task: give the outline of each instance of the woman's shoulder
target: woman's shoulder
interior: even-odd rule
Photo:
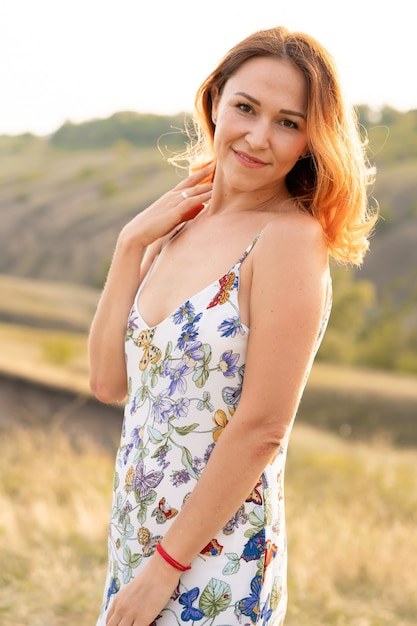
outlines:
[[[285,250],[287,254],[292,251],[296,253],[301,250],[315,251],[328,254],[328,249],[325,234],[322,227],[316,218],[307,212],[297,211],[274,214],[265,226],[260,234],[260,250],[270,248],[278,254],[281,250]]]

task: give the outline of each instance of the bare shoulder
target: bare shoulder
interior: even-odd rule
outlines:
[[[306,213],[295,213],[278,214],[272,218],[262,232],[263,239],[267,242],[272,241],[283,243],[285,242],[290,243],[287,238],[290,237],[291,242],[294,246],[311,242],[312,245],[323,246],[326,248],[325,236],[322,228],[318,221],[312,216]]]
[[[270,220],[262,232],[254,255],[254,264],[268,264],[272,272],[275,265],[282,269],[284,265],[288,269],[305,269],[306,266],[324,269],[328,267],[328,249],[323,229],[315,218],[307,214],[299,213],[280,214]]]

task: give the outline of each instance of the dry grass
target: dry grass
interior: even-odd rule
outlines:
[[[286,626],[413,626],[417,612],[417,582],[414,574],[417,549],[417,458],[416,451],[399,451],[383,444],[370,446],[345,441],[297,423],[293,434],[288,461],[286,492],[290,558],[289,565],[290,600]],[[90,444],[75,451],[61,431],[22,430],[16,427],[3,434],[0,441],[0,623],[4,626],[93,626],[101,597],[106,561],[106,536],[114,459]]]
[[[48,626],[72,624],[89,625],[95,623],[101,594],[105,567],[105,548],[109,507],[109,490],[112,479],[112,460],[98,451],[88,452],[75,452],[62,433],[14,429],[1,438],[1,470],[0,505],[2,512],[0,526],[0,623],[4,626]]]
[[[84,393],[88,393],[88,374],[87,335],[83,333],[68,332],[29,327],[12,324],[0,324],[0,372],[4,372],[10,375],[14,375],[38,382]]]
[[[415,577],[415,556],[417,552],[417,453],[413,450],[399,451],[383,443],[370,445],[348,443],[326,433],[320,433],[304,425],[295,427],[287,468],[287,512],[289,532],[290,570],[290,600],[287,626],[309,626],[313,624],[343,626],[412,626],[417,614],[417,581]]]
[[[53,329],[57,328],[81,332],[88,330],[98,301],[100,291],[74,284],[48,281],[44,281],[0,274],[0,291],[2,295],[0,303],[0,313],[1,319],[38,327]]]

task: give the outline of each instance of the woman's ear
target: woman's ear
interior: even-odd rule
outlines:
[[[211,113],[211,118],[214,125],[217,123],[217,116],[219,100],[220,99],[218,89],[214,87],[211,91],[212,108]]]

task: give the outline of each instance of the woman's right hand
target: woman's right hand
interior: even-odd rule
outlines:
[[[192,219],[204,208],[203,204],[210,199],[212,190],[212,183],[201,183],[213,173],[214,164],[210,164],[189,176],[132,219],[123,229],[121,235],[129,239],[133,238],[141,247],[146,248],[155,241],[171,232],[178,225]]]

